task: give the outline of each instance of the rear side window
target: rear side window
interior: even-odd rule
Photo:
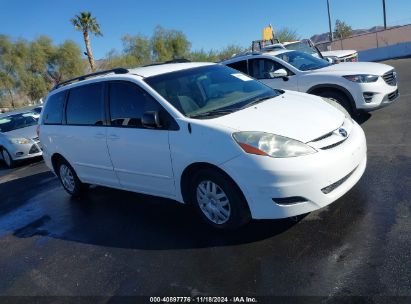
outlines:
[[[54,124],[62,124],[64,103],[66,96],[67,91],[63,91],[52,95],[48,98],[46,106],[44,109],[42,119],[43,124],[49,125]]]
[[[146,91],[131,83],[123,81],[118,82],[111,82],[109,89],[109,99],[111,118],[111,125],[119,127],[134,127],[141,128],[142,126],[141,119],[144,112],[155,111],[159,112],[162,108]]]
[[[245,74],[248,74],[247,64],[247,60],[242,60],[244,61],[240,61],[228,64],[226,65],[241,72]]]
[[[66,119],[68,125],[92,125],[96,126],[103,125],[104,117],[103,88],[102,83],[96,83],[87,85],[86,85],[71,89],[69,95],[66,108]]]

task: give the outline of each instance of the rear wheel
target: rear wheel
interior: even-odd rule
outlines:
[[[353,108],[350,103],[348,98],[343,93],[336,91],[330,90],[328,91],[324,91],[319,93],[318,95],[322,97],[327,98],[336,102],[342,106],[348,112],[350,116],[352,116],[356,114],[356,109],[353,109]]]
[[[71,166],[66,160],[62,159],[58,162],[56,172],[64,189],[71,195],[74,196],[80,196],[84,191],[87,188],[86,185],[81,182],[77,176],[77,175],[74,170]]]
[[[250,221],[251,217],[248,205],[241,191],[235,183],[229,178],[216,170],[208,169],[203,169],[194,176],[191,186],[191,201],[197,212],[204,221],[215,228],[222,229],[235,229],[244,225]]]
[[[15,162],[12,158],[8,151],[4,148],[3,148],[1,152],[2,153],[2,157],[4,162],[8,168],[13,168],[15,166]]]

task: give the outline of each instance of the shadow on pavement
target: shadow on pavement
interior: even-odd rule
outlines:
[[[361,125],[362,124],[369,120],[371,118],[372,114],[368,113],[370,112],[360,111],[356,117],[354,117],[354,119],[357,123]]]
[[[52,179],[54,183],[58,181],[50,171],[47,171],[23,177],[0,183],[0,216],[7,213],[14,209],[16,209],[23,205],[27,203],[28,200],[41,190],[45,182],[51,182]]]
[[[304,217],[280,220],[254,221],[239,230],[226,232],[215,230],[202,222],[191,208],[174,201],[135,193],[100,187],[92,187],[86,196],[78,199],[71,199],[59,185],[55,183],[56,187],[48,190],[47,195],[41,194],[31,197],[30,202],[45,212],[35,214],[28,223],[27,218],[18,225],[19,228],[14,230],[14,236],[23,238],[37,235],[102,246],[139,249],[177,249],[200,248],[250,243],[271,237],[288,230]],[[14,183],[24,183],[28,179],[22,179],[4,184],[3,187],[15,187]],[[39,176],[32,176],[31,179],[44,178],[48,174],[43,174]],[[55,178],[53,183],[59,182]]]

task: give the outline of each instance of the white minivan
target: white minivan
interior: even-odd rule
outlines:
[[[58,85],[48,96],[41,118],[39,133],[45,161],[60,179],[65,190],[72,195],[80,195],[88,183],[169,198],[191,205],[196,209],[202,219],[217,228],[237,228],[252,219],[277,219],[308,213],[334,202],[357,183],[366,168],[366,140],[361,127],[346,114],[319,97],[298,92],[275,90],[233,69],[219,64],[186,62],[153,65],[130,70],[117,69],[87,75]]]

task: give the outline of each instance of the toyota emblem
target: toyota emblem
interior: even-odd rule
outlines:
[[[340,128],[339,130],[339,134],[344,137],[347,137],[348,133],[347,132],[344,128]]]

